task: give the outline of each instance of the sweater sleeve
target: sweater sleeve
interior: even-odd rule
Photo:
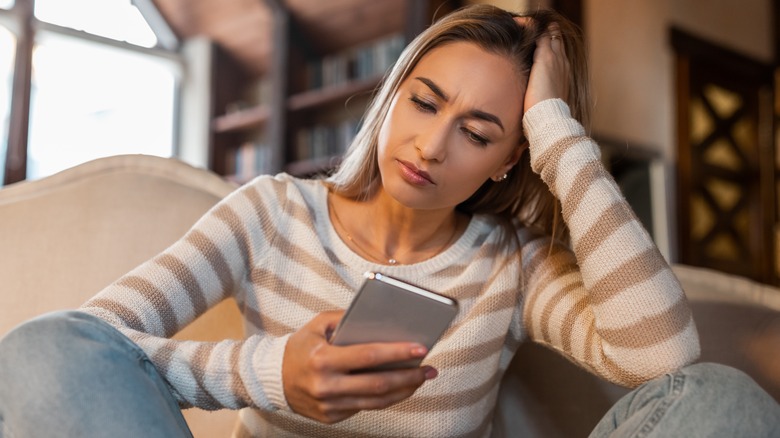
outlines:
[[[614,180],[602,165],[599,148],[586,134],[582,126],[570,116],[569,109],[561,99],[551,99],[537,104],[525,114],[523,124],[530,143],[531,165],[561,203],[563,218],[570,230],[571,248],[551,243],[549,238],[524,234],[522,254],[526,290],[524,321],[530,337],[557,350],[578,364],[615,383],[631,387],[692,362],[699,356],[698,336],[686,298],[679,282],[624,198]]]
[[[253,335],[244,340],[227,340],[215,342],[180,341],[169,338],[207,310],[228,297],[246,293],[251,290],[250,269],[268,246],[272,220],[269,211],[275,209],[266,203],[255,185],[247,184],[218,203],[179,240],[160,254],[136,268],[103,290],[82,306],[81,310],[101,318],[114,326],[140,346],[166,380],[182,406],[195,406],[210,410],[226,408],[235,409],[249,406],[270,410],[287,407],[281,384],[281,362],[287,338]]]

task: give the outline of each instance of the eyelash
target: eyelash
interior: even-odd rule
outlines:
[[[414,95],[409,99],[418,110],[422,112],[434,114],[436,113],[436,108],[432,103],[427,102],[415,95]],[[462,127],[461,130],[470,142],[483,147],[488,145],[489,141],[488,139],[478,134],[467,128]]]
[[[460,130],[465,134],[469,141],[473,143],[483,147],[488,145],[489,140],[464,127]]]
[[[418,110],[428,113],[436,113],[436,107],[432,104],[423,100],[414,94],[410,99],[410,100]]]

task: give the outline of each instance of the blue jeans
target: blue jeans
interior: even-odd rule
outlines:
[[[648,382],[623,397],[606,413],[589,437],[633,438],[648,437],[700,437],[751,438],[780,437],[780,405],[747,375],[736,369],[715,363],[701,363],[686,367],[674,373],[665,375]]]
[[[0,438],[65,436],[70,437],[185,437],[192,436],[169,388],[142,350],[118,331],[96,317],[75,311],[47,314],[19,326],[0,341]],[[593,431],[591,437],[780,437],[780,406],[749,377],[740,371],[718,364],[696,364],[649,382],[626,395],[610,410]]]
[[[0,438],[59,437],[192,437],[177,402],[154,366],[139,347],[114,328],[96,317],[81,312],[69,311],[44,315],[19,326],[0,341]]]

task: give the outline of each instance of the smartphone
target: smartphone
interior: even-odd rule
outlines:
[[[348,345],[371,342],[416,342],[426,346],[429,351],[452,322],[458,310],[458,304],[455,300],[377,272],[366,272],[366,279],[330,338],[332,345]],[[412,360],[384,365],[376,369],[392,369],[418,367],[424,358]]]

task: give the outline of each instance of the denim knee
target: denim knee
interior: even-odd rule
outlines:
[[[746,373],[728,366],[712,363],[698,363],[649,381],[625,396],[607,413],[594,430],[590,437],[663,437],[674,436],[697,437],[780,437],[780,405],[750,377]]]
[[[17,326],[0,339],[0,356],[5,358],[16,357],[18,353],[22,353],[26,356],[30,355],[37,356],[35,351],[51,345],[58,346],[64,345],[62,342],[73,335],[73,321],[79,319],[80,315],[73,311],[58,311],[36,317]]]
[[[0,341],[0,425],[8,430],[8,436],[117,436],[192,437],[173,394],[141,348],[112,326],[97,317],[77,311],[62,311],[41,316],[18,326]]]
[[[667,427],[659,430],[676,431],[684,433],[688,436],[730,436],[773,437],[780,436],[780,405],[747,374],[740,370],[726,365],[714,363],[698,363],[684,368],[668,376],[671,380],[674,401],[667,419]]]
[[[136,350],[142,356],[140,349],[115,329],[96,317],[85,313],[73,310],[66,310],[45,314],[30,320],[16,327],[0,340],[0,357],[10,357],[32,361],[39,359],[49,362],[53,359],[52,354],[56,357],[70,354],[78,354],[79,362],[84,364],[86,358],[80,355],[94,351],[97,345],[93,342],[96,338],[103,339],[109,338],[113,341],[123,343],[132,350]]]
[[[699,398],[720,398],[725,396],[730,399],[762,400],[769,396],[748,374],[734,367],[716,363],[698,363],[681,369],[676,374],[685,376],[686,391],[693,393]]]
[[[745,372],[729,366],[713,363],[700,363],[681,369],[678,374],[685,375],[685,389],[689,405],[699,405],[695,408],[681,409],[682,412],[689,412],[691,416],[709,420],[713,436],[731,436],[776,437],[780,436],[780,405]]]

